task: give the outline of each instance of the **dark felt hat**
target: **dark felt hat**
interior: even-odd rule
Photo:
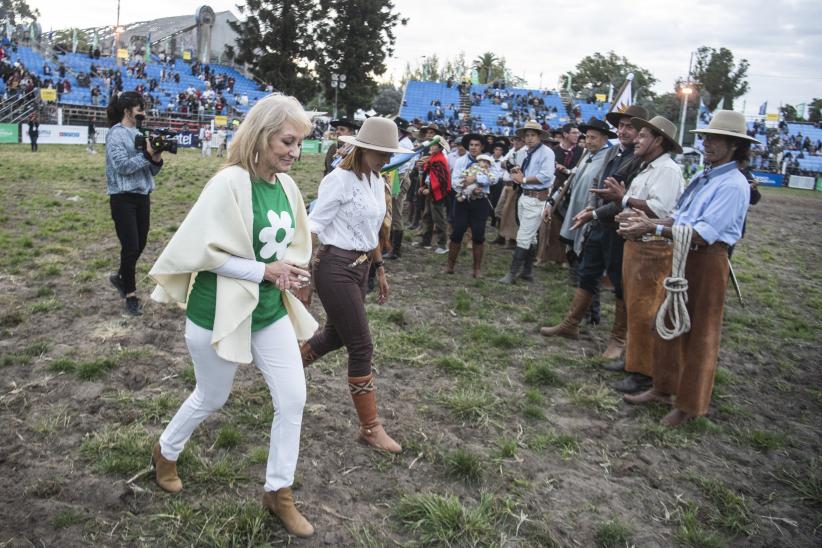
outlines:
[[[484,136],[478,133],[472,132],[473,133],[468,133],[462,136],[461,143],[463,147],[467,149],[471,140],[478,140],[484,144],[485,142]]]
[[[618,136],[611,129],[605,121],[596,118],[592,116],[586,124],[580,124],[579,128],[581,132],[585,133],[589,130],[594,130],[604,134],[609,138],[615,138]]]
[[[410,123],[409,121],[401,117],[397,116],[393,120],[399,129],[406,133],[410,133],[409,129]]]
[[[350,128],[355,131],[359,129],[361,125],[360,123],[354,120],[344,117],[331,121],[330,124],[334,128],[342,126]]]

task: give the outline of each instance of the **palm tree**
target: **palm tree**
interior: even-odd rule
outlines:
[[[494,80],[501,67],[500,64],[500,60],[493,52],[486,52],[473,61],[473,66],[477,71],[480,84],[486,84]]]

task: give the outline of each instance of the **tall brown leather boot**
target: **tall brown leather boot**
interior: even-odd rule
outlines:
[[[449,241],[449,251],[447,261],[447,265],[445,273],[450,274],[454,274],[454,270],[458,256],[462,247],[461,243],[456,243],[452,241]]]
[[[581,288],[577,288],[575,295],[568,313],[559,325],[551,327],[541,327],[540,334],[544,336],[560,336],[572,339],[577,339],[579,335],[579,324],[584,317],[593,299],[593,294]]]
[[[286,530],[291,534],[300,537],[311,537],[314,533],[314,528],[308,521],[299,511],[294,504],[293,495],[290,487],[284,487],[276,491],[264,492],[262,499],[262,505],[272,514],[277,516],[281,521]]]
[[[615,306],[615,311],[614,322],[611,333],[609,342],[605,351],[603,352],[602,357],[611,360],[615,360],[621,357],[625,347],[627,331],[627,317],[624,299],[616,299]]]
[[[378,449],[393,453],[398,453],[402,452],[402,447],[387,434],[382,426],[377,413],[375,388],[373,382],[373,373],[366,376],[358,377],[348,377],[349,388],[360,422],[359,440]]]
[[[162,456],[159,442],[153,447],[152,462],[155,468],[155,478],[158,485],[164,490],[171,493],[176,493],[181,491],[183,486],[176,470],[176,461],[172,461],[168,460]]]
[[[303,366],[307,367],[317,360],[320,356],[315,353],[307,340],[300,345],[300,350]]]
[[[481,268],[484,251],[484,244],[475,244],[472,250],[473,260],[473,272],[472,276],[475,278],[481,278]]]

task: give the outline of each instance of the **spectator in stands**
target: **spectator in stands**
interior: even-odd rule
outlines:
[[[61,62],[58,68],[58,73],[61,79],[65,78],[66,74],[66,68],[64,64],[62,63]]]
[[[94,147],[96,144],[96,128],[95,126],[96,116],[89,121],[87,129],[87,152],[90,154],[95,154],[97,153]]]
[[[108,278],[125,302],[126,313],[135,316],[142,314],[136,292],[136,263],[146,244],[149,229],[150,207],[149,195],[155,188],[154,178],[163,166],[161,152],[156,152],[148,141],[144,152],[135,148],[135,138],[138,134],[137,125],[145,116],[143,98],[135,92],[126,92],[112,98],[107,110],[108,119],[111,126],[106,138],[106,177],[112,217],[121,246],[119,271]]]
[[[48,76],[52,74],[52,72],[51,68],[48,63],[44,63],[43,68],[43,74]]]
[[[101,92],[99,86],[95,86],[91,89],[90,93],[91,97],[92,105],[97,106],[99,105],[100,98]]]

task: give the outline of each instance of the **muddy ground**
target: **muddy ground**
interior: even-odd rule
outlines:
[[[613,296],[603,296],[603,325],[585,327],[580,342],[544,340],[537,328],[560,319],[572,297],[563,268],[541,267],[535,283],[506,287],[495,282],[506,270],[511,252],[494,246],[487,252],[486,278],[471,279],[469,253],[462,252],[456,277],[440,274],[445,258],[405,243],[403,259],[386,265],[393,294],[385,307],[369,304],[380,410],[387,429],[406,449],[397,457],[381,455],[355,442],[356,417],[347,392],[344,352],[329,355],[307,370],[308,394],[295,493],[302,510],[318,530],[314,539],[295,540],[259,508],[270,419],[273,413],[264,383],[254,367],[241,367],[229,404],[199,427],[179,464],[185,488],[179,496],[162,493],[146,470],[150,449],[165,424],[193,387],[193,374],[183,339],[183,312],[147,301],[142,318],[124,318],[121,302],[105,278],[116,266],[119,249],[106,203],[102,153],[91,157],[80,147],[44,145],[36,155],[19,146],[1,146],[0,157],[0,546],[167,545],[296,545],[711,546],[820,546],[822,538],[820,319],[822,315],[821,193],[770,188],[750,214],[747,234],[733,258],[747,306],[743,308],[729,289],[717,383],[710,415],[674,432],[657,425],[666,409],[629,407],[608,386],[621,376],[603,371],[597,356],[605,347],[613,311]],[[138,270],[138,288],[145,297],[152,286],[145,274],[220,160],[183,151],[167,160],[153,198],[152,231]],[[315,193],[322,161],[307,156],[292,173],[309,198]],[[318,299],[312,312],[323,317]]]

